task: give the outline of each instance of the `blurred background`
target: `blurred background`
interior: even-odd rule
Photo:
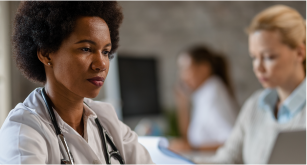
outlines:
[[[95,99],[112,103],[116,110],[120,119],[140,135],[178,136],[174,95],[174,87],[178,79],[177,58],[180,51],[194,44],[203,44],[227,57],[230,67],[230,73],[234,86],[235,95],[240,106],[256,90],[261,88],[252,70],[252,65],[248,50],[248,38],[244,31],[252,19],[257,13],[270,6],[277,4],[284,4],[297,9],[305,18],[306,14],[306,2],[302,1],[246,2],[241,1],[235,2],[220,2],[119,2],[123,9],[124,19],[120,31],[120,46],[114,59],[112,59],[109,75],[100,93]],[[19,1],[9,2],[0,1],[0,127],[11,109],[15,107],[17,103],[22,102],[33,89],[42,85],[33,83],[24,78],[18,70],[13,59],[13,51],[11,45],[11,35],[14,16],[19,5]]]

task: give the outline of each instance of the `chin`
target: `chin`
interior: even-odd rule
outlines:
[[[277,86],[275,85],[270,83],[264,82],[266,83],[261,83],[262,87],[265,88],[275,88]]]
[[[97,97],[100,91],[100,89],[96,90],[98,89],[94,90],[87,90],[85,96],[83,97],[89,98],[93,98]]]

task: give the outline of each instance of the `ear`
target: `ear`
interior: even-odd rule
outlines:
[[[301,64],[306,58],[306,45],[305,44],[301,44],[301,45],[297,47],[297,52],[298,58]]]
[[[37,50],[37,56],[40,61],[45,65],[48,66],[52,66],[52,62],[49,56],[49,54],[45,54],[43,51],[39,50]]]

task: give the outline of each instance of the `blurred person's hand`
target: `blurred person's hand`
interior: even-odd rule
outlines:
[[[179,153],[186,152],[192,150],[192,149],[186,140],[185,140],[181,138],[175,138],[177,139],[173,139],[171,140],[168,148],[172,151]]]
[[[176,85],[174,90],[175,100],[177,112],[177,119],[179,127],[179,130],[182,138],[186,140],[187,138],[187,131],[189,126],[190,110],[190,93],[191,93],[188,87],[182,82],[181,82]]]
[[[177,110],[179,110],[183,109],[187,110],[190,109],[185,107],[189,107],[190,103],[190,96],[192,92],[191,91],[186,84],[185,85],[182,81],[177,84],[176,85],[174,89],[175,99],[176,104],[177,106]],[[185,108],[180,108],[183,107]]]

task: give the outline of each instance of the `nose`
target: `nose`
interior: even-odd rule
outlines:
[[[93,60],[91,66],[92,70],[100,72],[98,71],[104,71],[106,70],[108,57],[106,57],[101,53],[96,53],[93,58]]]
[[[265,72],[265,68],[263,62],[263,58],[258,58],[254,59],[253,65],[254,67],[254,72],[257,73],[257,72],[261,73]]]

